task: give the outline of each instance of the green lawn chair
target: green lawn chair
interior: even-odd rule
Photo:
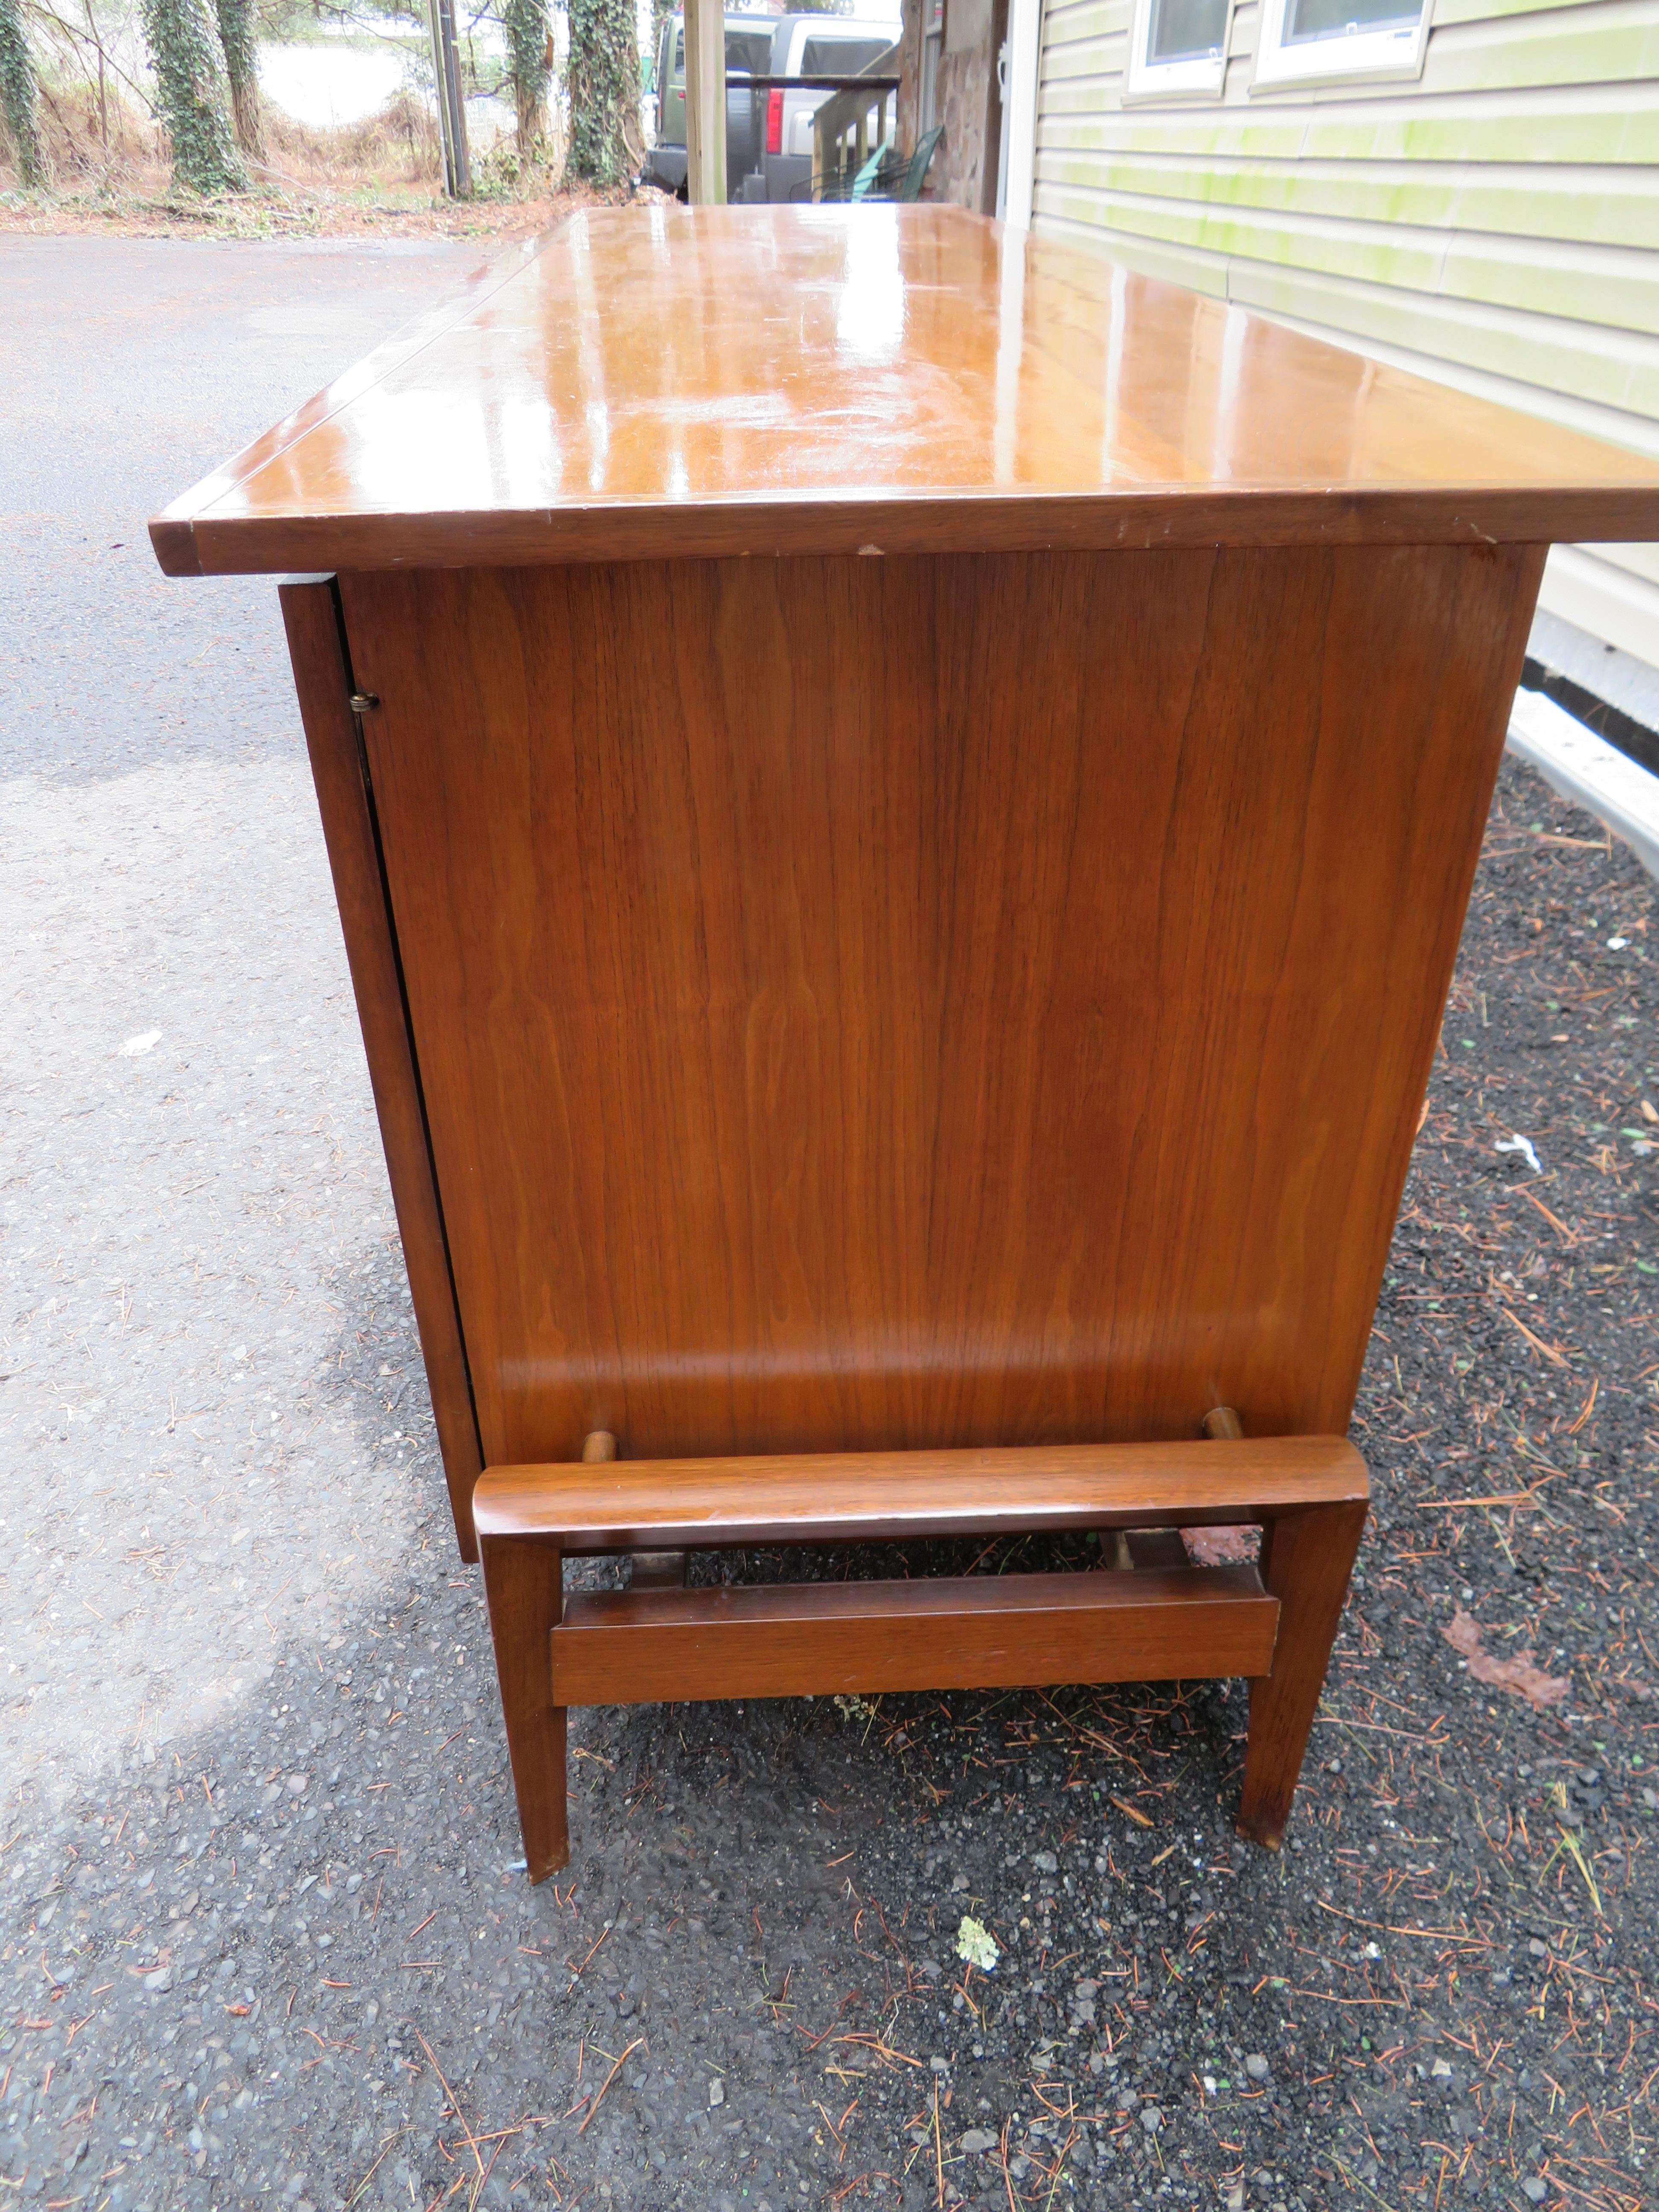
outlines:
[[[848,183],[846,179],[825,187],[821,197],[825,200],[915,202],[919,196],[934,153],[944,134],[943,126],[935,126],[922,137],[908,161],[896,151],[892,133],[867,158]],[[811,183],[803,183],[790,196],[810,197]]]
[[[890,135],[860,169],[852,184],[851,197],[854,202],[868,198],[909,202],[917,200],[933,157],[943,134],[943,126],[935,126],[922,137],[907,163],[893,151],[893,139]]]
[[[890,196],[880,189],[884,167],[890,167],[894,139],[890,133],[860,167],[854,179],[849,197],[854,203],[868,198],[885,198]]]
[[[943,135],[943,126],[934,126],[920,140],[907,167],[900,189],[894,196],[902,202],[914,202],[917,200],[935,150]]]

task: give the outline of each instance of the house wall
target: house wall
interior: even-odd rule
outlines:
[[[935,86],[933,120],[944,126],[944,135],[930,167],[922,197],[957,204],[981,212],[994,212],[1000,113],[994,58],[1006,27],[1007,0],[945,0],[943,35]],[[902,76],[896,125],[901,145],[912,149],[922,131],[920,112],[923,0],[902,0]]]
[[[1121,99],[1131,0],[1047,0],[1041,33],[1034,224],[1105,246],[1116,258],[1391,361],[1659,456],[1659,0],[1435,0],[1421,82],[1337,85],[1253,95],[1249,89],[1259,0],[1236,6],[1221,100],[1125,108]],[[1552,554],[1542,604],[1609,641],[1659,664],[1659,546],[1586,546]]]

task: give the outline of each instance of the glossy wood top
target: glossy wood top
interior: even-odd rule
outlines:
[[[170,574],[506,563],[750,553],[1024,550],[1301,543],[1659,538],[1659,465],[1322,343],[1239,309],[945,206],[677,207],[588,209],[480,276],[465,295],[404,332],[180,499],[150,526],[161,566]]]

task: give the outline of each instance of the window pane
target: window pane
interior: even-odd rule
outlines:
[[[871,40],[808,38],[804,46],[799,73],[805,75],[852,76],[862,73],[890,47],[891,41],[884,38]]]
[[[1149,25],[1147,63],[1152,64],[1205,57],[1219,50],[1225,30],[1227,0],[1152,0]],[[1340,0],[1329,0],[1331,5],[1340,5]]]
[[[1369,31],[1416,25],[1421,14],[1420,0],[1414,5],[1411,0],[1288,0],[1285,38],[1285,44],[1345,36],[1351,31]]]
[[[726,64],[727,70],[752,74],[767,74],[770,67],[772,33],[758,34],[735,32],[728,29],[726,35]]]

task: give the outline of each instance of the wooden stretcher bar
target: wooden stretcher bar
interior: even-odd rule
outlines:
[[[700,1547],[839,1543],[1070,1529],[1171,1528],[1250,1522],[1369,1494],[1362,1456],[1345,1437],[1310,1436],[1276,1439],[783,1455],[575,1463],[486,1469],[473,1492],[473,1518],[478,1534],[554,1535],[570,1555]]]
[[[1265,1674],[1271,1667],[1279,1610],[1254,1567],[1237,1567],[726,1586],[678,1591],[572,1595],[551,1637],[551,1695],[558,1706],[975,1688]]]

